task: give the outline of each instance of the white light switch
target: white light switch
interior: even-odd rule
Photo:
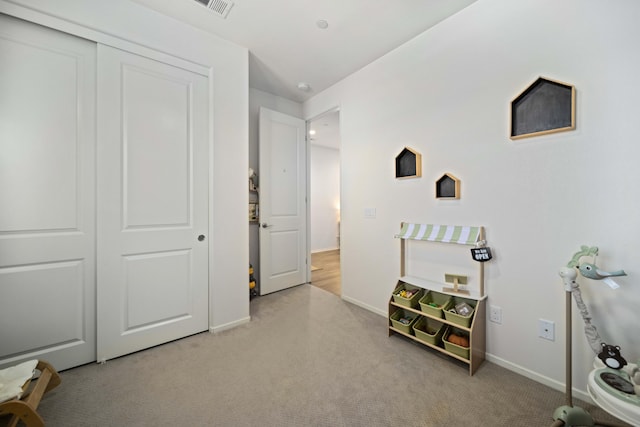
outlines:
[[[376,218],[376,208],[364,208],[364,217],[367,218]]]

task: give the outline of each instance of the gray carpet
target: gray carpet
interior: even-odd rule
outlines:
[[[215,335],[203,333],[107,362],[103,365],[91,364],[62,372],[62,385],[45,396],[39,410],[48,427],[63,426],[344,426],[549,426],[554,408],[564,403],[563,394],[488,362],[484,363],[474,376],[469,376],[467,366],[397,336],[387,337],[387,319],[343,301],[332,294],[307,284],[271,295],[254,299],[251,303],[252,323]],[[594,406],[575,401],[599,417],[613,419]]]

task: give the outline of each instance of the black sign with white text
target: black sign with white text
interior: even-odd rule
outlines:
[[[480,262],[484,262],[488,261],[492,259],[492,256],[490,248],[486,247],[482,247],[478,248],[472,248],[471,250],[472,256],[474,260]]]

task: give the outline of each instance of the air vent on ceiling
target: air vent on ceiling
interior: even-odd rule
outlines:
[[[199,3],[205,6],[212,11],[221,17],[226,18],[229,12],[234,4],[232,1],[226,0],[195,0]]]

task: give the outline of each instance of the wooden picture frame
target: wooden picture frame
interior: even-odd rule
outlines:
[[[510,138],[513,140],[565,131],[574,130],[576,126],[575,119],[575,101],[576,95],[575,86],[542,77],[540,77],[530,85],[511,102],[511,125]]]

